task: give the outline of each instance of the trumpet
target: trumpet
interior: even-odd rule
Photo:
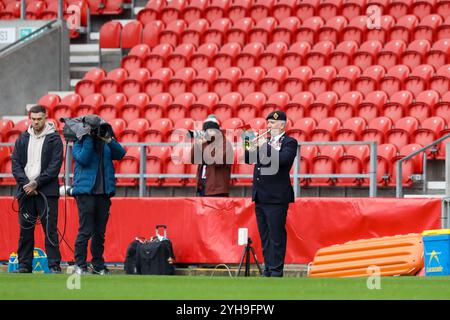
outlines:
[[[269,129],[264,132],[258,135],[250,140],[245,140],[245,144],[244,145],[246,150],[254,149],[255,148],[257,143],[259,139],[263,138],[266,135],[270,133],[270,129]]]

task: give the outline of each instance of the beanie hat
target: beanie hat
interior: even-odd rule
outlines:
[[[215,129],[220,130],[220,127],[219,122],[214,115],[209,115],[205,121],[204,120],[203,126],[203,130],[211,129]]]

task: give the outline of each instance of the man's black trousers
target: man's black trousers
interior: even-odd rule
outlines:
[[[283,276],[284,261],[285,257],[287,239],[287,235],[285,227],[288,207],[288,204],[274,204],[255,202],[255,208],[258,227],[262,244],[265,268],[264,273],[265,276],[275,277],[279,277]]]
[[[18,252],[19,267],[32,270],[32,266],[34,245],[34,232],[36,223],[41,223],[45,237],[45,249],[47,256],[49,268],[55,267],[59,267],[61,259],[59,248],[57,225],[58,215],[58,201],[59,197],[47,197],[48,209],[48,215],[45,211],[45,204],[44,199],[40,196],[24,196],[19,199],[19,212],[20,234]]]
[[[108,221],[111,202],[109,197],[105,195],[79,195],[75,197],[77,202],[79,218],[79,228],[75,246],[75,261],[78,267],[87,268],[87,249],[89,240],[91,240],[90,249],[92,257],[92,264],[95,269],[99,271],[105,268],[104,257],[103,258],[106,227]]]

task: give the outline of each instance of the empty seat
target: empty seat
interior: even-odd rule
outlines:
[[[127,101],[127,97],[122,93],[114,93],[107,97],[105,101],[102,105],[97,108],[98,115],[104,119],[104,120],[109,121],[118,117],[121,108],[125,105]]]
[[[236,66],[240,68],[245,72],[248,69],[252,67],[257,66],[259,59],[260,55],[264,52],[264,45],[258,42],[254,42],[249,44],[244,47],[240,53],[236,58]]]
[[[138,142],[142,141],[143,135],[149,128],[150,124],[147,119],[139,118],[138,119],[132,120],[127,126],[125,130],[123,130],[121,135],[119,138],[121,142]]]
[[[205,0],[191,0],[183,10],[182,13],[182,17],[186,22],[191,23],[194,21],[201,19],[209,1]]]
[[[160,13],[165,4],[165,1],[161,0],[152,0],[148,1],[144,9],[138,12],[137,19],[140,21],[145,25],[150,22],[157,20],[160,18]]]
[[[433,111],[435,110],[435,106],[438,102],[440,97],[436,91],[430,90],[425,90],[418,94],[412,104],[408,106],[408,112],[407,112],[410,116],[414,117],[420,121],[422,121],[431,116]]]
[[[281,90],[284,83],[289,74],[289,70],[285,67],[275,67],[270,70],[264,78],[259,81],[259,87],[261,92],[263,92],[267,97]]]
[[[386,186],[393,179],[391,174],[392,170],[392,163],[394,158],[397,154],[398,149],[395,145],[391,144],[382,144],[377,146],[377,186]],[[366,173],[370,172],[370,157],[368,157],[365,162],[366,164]],[[369,185],[369,180],[367,177],[364,181],[363,185]]]
[[[195,49],[194,45],[190,44],[182,44],[178,46],[177,46],[173,52],[166,58],[166,63],[168,68],[172,69],[175,73],[181,69],[189,66],[191,57],[194,53]]]
[[[1,140],[0,141],[4,141],[3,140],[9,130],[13,129],[14,125],[13,121],[8,119],[0,119],[0,136]],[[1,152],[5,150],[4,147],[0,147],[0,155],[4,154]],[[0,158],[0,164],[2,159],[1,160]]]
[[[45,10],[47,5],[44,1],[32,1],[26,4],[26,19],[29,20],[36,20],[40,19],[42,14]]]
[[[145,107],[149,104],[150,98],[147,94],[143,93],[137,93],[130,97],[126,104],[122,106],[120,112],[122,120],[123,119],[128,123],[135,119],[143,117],[143,112]]]
[[[346,152],[339,158],[337,160],[337,164],[336,173],[341,174],[362,174],[364,171],[365,159],[370,156],[370,147],[367,145],[351,145],[346,148]],[[335,182],[337,186],[359,186],[363,182],[363,178],[337,178]]]
[[[283,90],[285,91],[292,97],[299,92],[307,89],[307,85],[313,74],[312,68],[306,66],[302,66],[297,68],[293,70],[289,76],[285,80],[283,86]]]
[[[160,18],[166,25],[169,24],[174,21],[181,18],[183,10],[187,7],[187,2],[183,0],[173,0],[169,2],[166,2],[166,5],[161,9],[160,14]]]
[[[318,95],[313,103],[309,106],[308,111],[308,115],[313,118],[318,122],[328,117],[331,113],[332,107],[338,102],[338,97],[336,93],[332,91],[327,91]]]
[[[121,35],[122,27],[121,23],[120,23],[116,21],[109,21],[102,25],[100,29],[100,39],[99,44],[100,48],[120,48]]]
[[[187,92],[188,92],[189,85],[192,81],[196,75],[196,73],[195,69],[188,67],[187,68],[183,68],[177,71],[173,77],[168,81],[167,86],[167,90],[171,95],[175,97],[182,93]]]
[[[245,122],[258,117],[261,108],[266,102],[266,97],[263,93],[259,92],[254,92],[247,95],[244,99],[241,104],[236,111],[236,116],[240,118]]]
[[[380,81],[380,90],[385,91],[389,96],[400,90],[404,89],[404,81],[409,74],[410,70],[408,66],[404,65],[396,65],[391,67]]]
[[[254,28],[255,24],[253,20],[249,17],[245,17],[235,22],[231,28],[227,31],[227,42],[233,42],[238,43],[242,46],[244,46],[249,42],[248,39],[248,35],[251,29]]]
[[[366,122],[364,118],[358,117],[353,117],[343,121],[342,127],[336,132],[335,141],[357,141],[361,139],[362,132],[366,127]]]
[[[407,107],[411,104],[413,100],[413,96],[411,92],[404,90],[402,91],[398,91],[394,93],[390,96],[389,100],[383,107],[383,115],[390,118],[394,121],[396,121],[404,116],[406,112]]]
[[[153,21],[147,24],[144,23],[144,27],[142,37],[142,42],[152,48],[156,47],[159,43],[159,36],[161,32],[164,28],[164,24],[162,21],[158,20],[157,21]]]
[[[415,67],[409,75],[404,81],[404,86],[406,90],[411,91],[414,95],[418,95],[421,92],[428,88],[430,80],[434,73],[434,68],[430,65],[423,64]]]
[[[432,112],[435,116],[438,116],[443,118],[447,124],[447,128],[450,121],[450,92],[446,92],[442,97],[440,102],[436,103]]]
[[[248,42],[259,42],[266,46],[270,43],[272,37],[272,33],[278,24],[277,20],[273,17],[268,17],[262,19],[258,21],[255,27],[251,29],[248,33]]]
[[[347,25],[347,21],[345,17],[341,16],[334,16],[329,18],[323,18],[327,20],[326,21],[324,26],[319,29],[318,38],[319,41],[327,40],[331,41],[335,44],[339,43],[342,37],[342,33],[344,29]],[[324,3],[321,5],[325,5],[328,3]]]
[[[420,128],[414,132],[414,142],[423,146],[427,146],[428,145],[439,138],[441,132],[445,127],[445,121],[440,117],[431,117],[424,120],[421,124]],[[427,155],[432,158],[435,158],[438,152],[438,148],[428,148]]]
[[[237,92],[229,92],[222,97],[218,103],[214,106],[212,111],[221,124],[230,119],[234,116],[235,112],[241,104],[243,99],[241,94]]]
[[[334,49],[335,46],[333,42],[327,40],[325,41],[321,41],[315,44],[309,53],[306,54],[305,59],[306,64],[310,67],[315,71],[321,67],[328,65],[328,58],[331,53]]]
[[[353,89],[355,81],[359,78],[361,74],[361,70],[356,66],[351,65],[343,68],[339,71],[336,77],[332,80],[331,85],[331,90],[336,92],[340,96],[342,96]]]
[[[335,68],[330,66],[325,66],[316,70],[313,76],[309,79],[308,84],[308,90],[312,92],[316,96],[330,89],[331,82],[336,76],[337,72]]]
[[[436,40],[446,39],[450,38],[450,16],[447,16],[447,17],[444,22],[444,23],[439,24],[436,31]]]
[[[395,25],[390,30],[390,40],[402,40],[408,43],[412,38],[413,31],[417,25],[419,21],[419,19],[414,15],[404,15],[406,16],[399,17]]]
[[[234,0],[230,5],[229,9],[228,10],[228,17],[234,22],[236,22],[241,19],[249,16],[249,11],[251,6],[253,2],[252,0]]]
[[[121,92],[121,86],[122,82],[126,80],[128,76],[128,72],[122,68],[117,68],[110,71],[104,79],[99,82],[98,86],[98,90],[97,92],[102,94],[106,98],[113,94]]]
[[[221,18],[222,18],[226,17],[231,3],[231,1],[227,0],[212,0],[204,12],[205,18],[211,23]]]
[[[235,65],[236,58],[240,54],[241,50],[241,46],[237,43],[232,42],[226,44],[221,47],[219,51],[213,58],[212,65],[216,68],[221,72],[226,69]]]
[[[220,98],[216,93],[212,92],[207,92],[198,97],[198,99],[189,107],[189,115],[193,120],[202,121],[210,114],[213,107],[219,102]]]
[[[190,66],[196,70],[198,72],[199,72],[204,69],[209,67],[212,66],[213,57],[216,55],[219,49],[217,45],[213,43],[207,43],[202,45],[195,51],[190,58]]]
[[[98,112],[99,107],[105,102],[104,96],[98,93],[94,93],[84,97],[84,98],[82,102],[75,110],[74,116],[78,117],[81,116],[88,114],[94,114]]]
[[[391,129],[393,122],[390,118],[382,116],[373,119],[368,122],[368,128],[362,132],[362,141],[376,141],[380,146],[385,141],[384,139],[387,131]]]
[[[344,152],[344,147],[340,145],[333,145],[327,146],[321,146],[318,154],[312,159],[311,164],[311,174],[332,174],[336,173],[337,166],[338,160],[343,156]],[[315,186],[323,186],[334,185],[336,180],[335,178],[311,178],[310,185]]]
[[[53,114],[52,112],[53,118],[60,122],[60,118],[71,117],[73,116],[76,109],[80,104],[82,100],[81,96],[75,93],[74,94],[70,94],[64,97],[53,109]]]
[[[273,42],[267,46],[266,50],[261,54],[259,58],[259,62],[260,66],[264,68],[268,72],[272,69],[276,67],[281,65],[281,60],[283,56],[286,52],[288,48],[284,42]]]
[[[186,43],[192,44],[196,47],[200,46],[202,42],[201,41],[203,37],[204,32],[208,29],[209,25],[209,22],[205,19],[199,19],[190,22],[188,28],[182,32],[181,37],[181,42],[188,44]]]
[[[311,92],[305,91],[303,92],[299,92],[293,96],[290,102],[286,105],[285,109],[287,117],[293,121],[294,123],[305,116],[310,106],[314,101],[315,99],[314,95]]]
[[[214,81],[213,86],[214,91],[222,97],[226,94],[235,91],[237,81],[241,78],[242,72],[240,68],[234,67],[230,67],[230,68],[223,70],[218,78]]]
[[[397,19],[399,19],[402,17],[407,15],[410,11],[410,7],[412,6],[413,0],[395,0],[390,3],[389,4],[387,9],[388,9],[389,14]]]
[[[412,142],[414,132],[418,129],[419,125],[419,121],[413,117],[404,117],[396,121],[394,125],[390,130],[386,132],[386,137],[385,141],[392,144],[396,145],[399,150],[403,147]]]
[[[279,21],[281,23],[273,30],[272,35],[272,42],[283,42],[289,45],[295,42],[295,38],[296,32],[301,25],[301,21],[297,17],[293,16],[289,16]]]
[[[204,32],[203,41],[205,43],[214,43],[218,45],[218,46],[222,46],[224,44],[228,30],[231,28],[232,24],[231,20],[227,18],[222,18],[213,21],[209,20],[211,24],[210,28]]]
[[[402,162],[402,185],[410,187],[413,185],[413,174],[423,174],[423,165],[424,153],[420,153],[412,158]],[[418,144],[409,144],[402,147],[399,152],[399,155],[393,158],[392,168],[392,178],[388,185],[391,186],[396,186],[397,169],[396,162],[401,159],[410,154],[422,148],[422,146]]]
[[[237,80],[236,85],[237,91],[241,93],[244,97],[251,93],[259,90],[259,84],[265,75],[266,74],[265,70],[261,67],[251,67],[245,71],[241,78]]]
[[[400,63],[400,59],[402,54],[406,49],[406,41],[397,39],[389,42],[384,46],[382,51],[378,52],[377,59],[378,64],[383,66],[384,68],[388,69],[399,63]]]
[[[117,138],[121,136],[123,131],[126,129],[126,124],[125,120],[121,119],[122,118],[118,118],[110,121],[109,122],[113,130],[115,137]]]
[[[186,118],[188,113],[189,109],[196,100],[196,98],[192,93],[186,92],[182,93],[175,97],[174,101],[168,106],[167,111],[167,117],[173,121],[171,122],[175,122],[178,120],[182,118]]]
[[[347,66],[351,64],[354,53],[358,50],[358,44],[352,40],[348,41],[344,41],[338,44],[334,51],[329,55],[329,64],[337,69],[338,71]]]
[[[344,1],[342,0],[330,0],[332,1],[322,2],[318,4],[317,11],[318,15],[322,17],[322,18],[326,20],[334,17],[339,14],[342,5]]]
[[[298,29],[296,35],[296,41],[306,41],[310,43],[311,45],[315,43],[318,38],[317,34],[318,34],[320,28],[325,24],[324,20],[320,17],[316,16],[313,16],[306,19],[301,19],[303,18],[299,17],[303,23]]]
[[[282,65],[286,66],[290,71],[292,71],[297,68],[301,66],[307,53],[311,50],[311,44],[305,41],[300,41],[292,44],[282,57]]]
[[[165,22],[167,24],[166,28],[162,30],[159,34],[159,43],[162,44],[167,44],[173,46],[171,47],[175,47],[180,44],[181,44],[181,35],[183,31],[187,28],[187,23],[183,20],[174,20],[169,23]]]
[[[395,20],[392,16],[388,15],[382,15],[379,22],[380,22],[380,27],[375,26],[371,28],[368,29],[366,35],[366,40],[376,40],[382,42],[380,43],[385,43],[389,41],[389,33],[392,28],[395,24]],[[374,18],[376,19],[376,13]]]
[[[151,52],[151,48],[146,44],[138,44],[132,48],[128,55],[121,59],[121,67],[125,69],[130,73],[135,70],[144,66],[144,62],[146,58]]]
[[[422,18],[419,24],[415,27],[414,31],[413,40],[419,40],[421,39],[429,41],[431,44],[435,39],[440,39],[439,34],[435,38],[435,34],[439,32],[438,29],[443,23],[443,20],[441,16],[436,14],[431,14]]]
[[[141,22],[134,20],[136,21],[131,21],[124,26],[121,33],[121,48],[128,49],[129,49],[141,43],[142,43],[142,36],[143,26]]]
[[[361,76],[354,80],[354,84],[355,90],[359,91],[365,95],[367,95],[372,92],[379,89],[380,81],[385,76],[385,71],[384,67],[378,65],[374,65],[364,70]]]
[[[290,136],[298,141],[309,141],[310,139],[311,132],[316,128],[317,124],[317,123],[313,118],[305,117],[295,121],[293,125],[287,132]],[[302,149],[306,147],[305,145]]]
[[[374,91],[367,94],[363,101],[358,107],[358,115],[363,118],[368,122],[369,122],[377,117],[381,114],[383,106],[387,102],[388,98],[387,94],[382,91]]]
[[[160,93],[167,91],[167,87],[168,83],[172,78],[174,74],[172,70],[168,68],[161,68],[159,69],[153,73],[152,77],[145,83],[144,88],[145,93],[146,93],[150,96],[154,96]]]
[[[417,16],[420,20],[434,12],[435,12],[435,8],[436,0],[419,0],[413,2],[410,7],[411,11],[411,13]]]
[[[208,68],[205,68],[199,71],[198,75],[191,81],[190,86],[190,90],[193,94],[197,96],[197,97],[204,93],[208,92],[212,90],[214,81],[219,77],[219,73],[217,69],[212,67]]]
[[[426,63],[432,65],[436,70],[447,63],[448,63],[448,59],[450,52],[450,39],[441,39],[434,43],[433,43],[432,47],[428,53],[426,59]]]
[[[303,21],[314,16],[318,7],[320,0],[306,0],[304,1],[298,2],[297,6],[297,10],[296,14],[298,18],[299,18]]]
[[[151,53],[146,58],[144,63],[145,67],[149,69],[152,73],[154,73],[166,65],[166,60],[169,55],[173,52],[173,48],[172,45],[163,43],[163,44],[158,45],[152,49]]]
[[[128,97],[130,97],[140,92],[143,92],[145,83],[149,80],[151,76],[149,70],[145,68],[140,68],[132,71],[127,79],[122,82],[121,87],[123,93]]]
[[[75,87],[75,92],[84,98],[93,93],[97,92],[99,83],[106,77],[106,73],[103,69],[99,68],[93,68],[87,72],[84,76],[82,80],[78,81]]]
[[[61,101],[61,99],[58,95],[54,94],[48,94],[43,96],[38,100],[37,104],[45,107],[46,108],[48,117],[53,117],[53,110],[56,105]]]
[[[285,108],[290,101],[290,99],[289,95],[285,92],[275,92],[269,96],[266,102],[260,109],[260,116],[264,118],[266,118],[268,114],[276,110],[285,110]],[[288,120],[290,120],[289,117]]]
[[[162,92],[157,94],[153,96],[148,104],[144,106],[143,111],[143,117],[149,121],[149,123],[157,119],[164,117],[166,113],[168,106],[173,102],[173,98],[170,94],[166,92]]]
[[[368,27],[368,20],[369,18],[365,15],[362,15],[354,17],[349,21],[349,23],[343,30],[342,39],[345,40],[350,40],[354,41],[359,44],[360,44],[365,40]]]
[[[402,64],[406,64],[409,68],[413,69],[424,62],[426,55],[432,46],[428,40],[419,39],[421,40],[415,40],[411,42],[403,53],[401,58]]]
[[[337,118],[342,122],[346,121],[355,115],[358,107],[363,101],[363,96],[360,92],[356,91],[349,91],[341,96],[339,100],[332,108],[332,112],[333,116]]]
[[[364,42],[354,54],[353,57],[353,64],[359,67],[364,70],[373,65],[376,64],[377,56],[381,50],[383,46],[381,42],[377,40],[371,40]]]
[[[446,92],[450,90],[450,64],[446,64],[437,69],[436,74],[430,79],[429,88],[438,92],[439,92],[440,95],[444,95]]]
[[[161,119],[157,119],[153,120],[150,126],[147,130],[142,133],[143,142],[157,142],[155,143],[166,141],[168,136],[171,131],[173,127],[173,124],[171,120],[167,118],[159,118]]]
[[[275,0],[259,0],[254,2],[252,6],[250,8],[249,13],[250,17],[256,21],[257,22],[267,17],[270,17],[272,13],[273,6],[275,5]]]
[[[337,131],[341,128],[341,123],[339,119],[333,117],[330,117],[323,119],[320,121],[315,129],[311,131],[310,136],[311,134],[311,141],[332,141],[335,139],[335,135]]]

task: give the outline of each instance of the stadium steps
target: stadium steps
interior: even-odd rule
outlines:
[[[85,73],[94,67],[98,66],[100,61],[99,54],[99,43],[94,43],[90,44],[70,44],[70,89],[74,90],[77,82],[82,79]]]

